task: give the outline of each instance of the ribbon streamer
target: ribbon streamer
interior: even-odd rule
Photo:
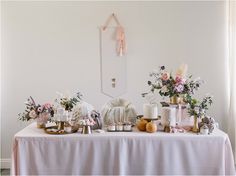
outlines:
[[[126,52],[126,42],[124,28],[123,28],[115,14],[113,13],[108,19],[102,29],[103,29],[104,32],[107,28],[111,20],[114,19],[114,20],[117,24],[116,30],[116,34],[117,48],[116,49],[118,56],[123,56]]]

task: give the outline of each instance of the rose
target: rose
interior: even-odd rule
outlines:
[[[31,110],[29,113],[29,117],[33,118],[34,120],[37,116],[37,115],[35,111],[36,110]]]
[[[89,124],[93,126],[94,124],[95,126],[95,121],[91,118],[89,118]]]
[[[176,76],[175,80],[176,84],[184,84],[186,80],[179,76]]]
[[[161,79],[165,81],[166,81],[170,78],[170,74],[168,72],[164,72],[163,74],[162,72]]]

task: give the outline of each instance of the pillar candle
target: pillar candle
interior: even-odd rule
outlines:
[[[163,126],[167,126],[168,125],[175,127],[176,125],[176,108],[174,107],[163,107],[162,109],[161,118],[161,122]]]
[[[147,118],[153,119],[157,118],[158,114],[158,112],[157,105],[155,104],[144,104],[143,107],[144,117]]]

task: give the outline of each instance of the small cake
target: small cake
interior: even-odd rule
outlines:
[[[108,125],[108,131],[116,131],[116,127],[114,123],[112,123]]]
[[[200,134],[206,135],[209,134],[209,129],[207,125],[205,123],[200,129]]]
[[[130,122],[126,122],[125,124],[124,122],[124,131],[131,131],[132,130],[132,126]]]
[[[116,131],[123,131],[123,124],[121,123],[117,123],[116,127]]]

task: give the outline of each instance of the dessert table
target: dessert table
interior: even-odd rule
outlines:
[[[88,135],[77,133],[62,135],[53,135],[47,134],[41,129],[36,128],[36,123],[33,123],[28,126],[16,134],[14,138],[11,174],[14,175],[159,175],[166,174],[170,175],[174,174],[181,175],[235,175],[233,155],[230,142],[227,134],[217,128],[211,135],[200,135],[192,133],[175,133],[175,134],[160,132],[152,133],[140,132],[134,128],[132,132],[115,132],[95,133]]]

